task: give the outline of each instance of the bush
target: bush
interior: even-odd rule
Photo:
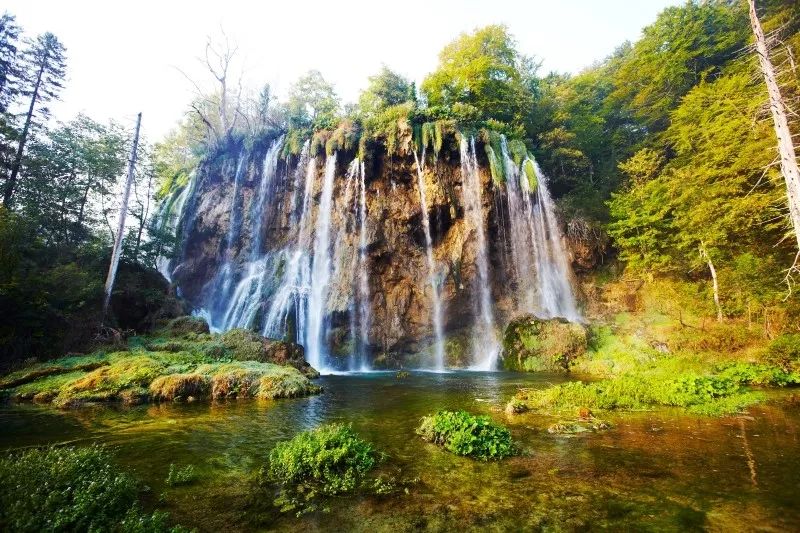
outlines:
[[[431,416],[423,417],[417,431],[425,440],[442,446],[449,451],[458,455],[474,457],[482,460],[499,459],[512,455],[514,451],[510,433],[508,429],[494,423],[488,416],[475,416],[463,411],[441,411]]]
[[[100,447],[78,448],[64,448],[48,447],[10,455],[0,461],[0,531],[54,531],[181,531],[181,528],[166,527],[166,514],[157,512],[150,515],[141,510],[138,503],[139,483],[131,476],[112,465],[110,453]]]
[[[795,372],[800,371],[800,334],[784,334],[774,339],[768,347],[765,356],[765,361],[771,364],[778,366],[788,372]]]
[[[360,486],[368,473],[378,463],[378,456],[371,444],[361,439],[350,427],[339,424],[331,424],[298,434],[290,440],[278,443],[270,453],[268,467],[262,470],[263,481],[280,484],[281,491],[275,502],[282,512],[297,511],[298,515],[318,509],[315,501],[322,497],[352,492]]]

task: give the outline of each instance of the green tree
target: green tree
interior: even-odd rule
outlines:
[[[369,82],[367,89],[361,93],[359,100],[359,109],[365,116],[374,116],[389,107],[416,100],[414,85],[410,80],[391,70],[384,65],[379,73],[368,78]]]
[[[339,116],[339,100],[332,85],[325,80],[319,71],[312,70],[299,79],[295,83],[290,89],[286,109],[288,126],[292,129],[332,129],[336,126]]]
[[[434,112],[439,111],[467,122],[478,120],[483,121],[491,119],[508,124],[521,124],[532,103],[531,91],[519,69],[521,59],[515,47],[515,43],[505,26],[495,25],[478,29],[470,34],[463,34],[444,48],[439,55],[439,67],[425,79],[421,87],[428,104]]]
[[[56,36],[48,32],[35,39],[23,53],[23,57],[20,69],[25,82],[20,92],[23,97],[29,98],[29,103],[23,127],[19,137],[17,149],[5,185],[3,204],[6,208],[10,207],[22,162],[25,146],[37,118],[45,121],[49,113],[46,107],[42,105],[58,97],[65,75],[66,62],[65,55],[65,49]]]

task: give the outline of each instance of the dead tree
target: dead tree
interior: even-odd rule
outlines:
[[[786,185],[790,217],[799,249],[800,251],[800,173],[788,120],[787,111],[776,76],[775,69],[770,59],[767,42],[756,11],[755,0],[749,0],[749,9],[751,25],[755,36],[755,48],[761,71],[768,89],[770,108],[778,141],[778,149],[780,157],[781,169]],[[798,264],[796,260],[792,268]]]

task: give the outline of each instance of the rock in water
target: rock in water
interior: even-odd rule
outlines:
[[[512,320],[505,330],[503,338],[503,365],[505,369],[516,371],[567,371],[574,360],[585,353],[587,346],[587,333],[584,325],[570,322],[563,318],[541,319],[530,314]]]

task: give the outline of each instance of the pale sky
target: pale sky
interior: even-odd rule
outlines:
[[[534,0],[522,1],[492,0],[449,2],[430,0],[405,0],[394,2],[340,0],[261,2],[234,0],[159,1],[79,0],[5,0],[3,8],[16,16],[28,37],[48,30],[57,35],[68,49],[68,80],[60,102],[52,106],[57,119],[66,120],[81,112],[103,122],[111,117],[131,126],[137,111],[143,111],[143,131],[151,141],[160,138],[182,117],[192,96],[192,86],[177,69],[181,69],[197,79],[204,75],[197,58],[203,54],[207,35],[218,35],[220,26],[238,45],[246,70],[245,81],[253,86],[268,82],[282,96],[294,80],[310,69],[318,69],[334,86],[344,102],[355,101],[368,76],[378,71],[382,63],[419,83],[436,66],[439,49],[461,33],[488,24],[505,23],[517,39],[519,52],[543,59],[542,75],[550,71],[575,73],[610,54],[622,41],[638,39],[640,32],[665,6],[681,4],[682,0]]]

